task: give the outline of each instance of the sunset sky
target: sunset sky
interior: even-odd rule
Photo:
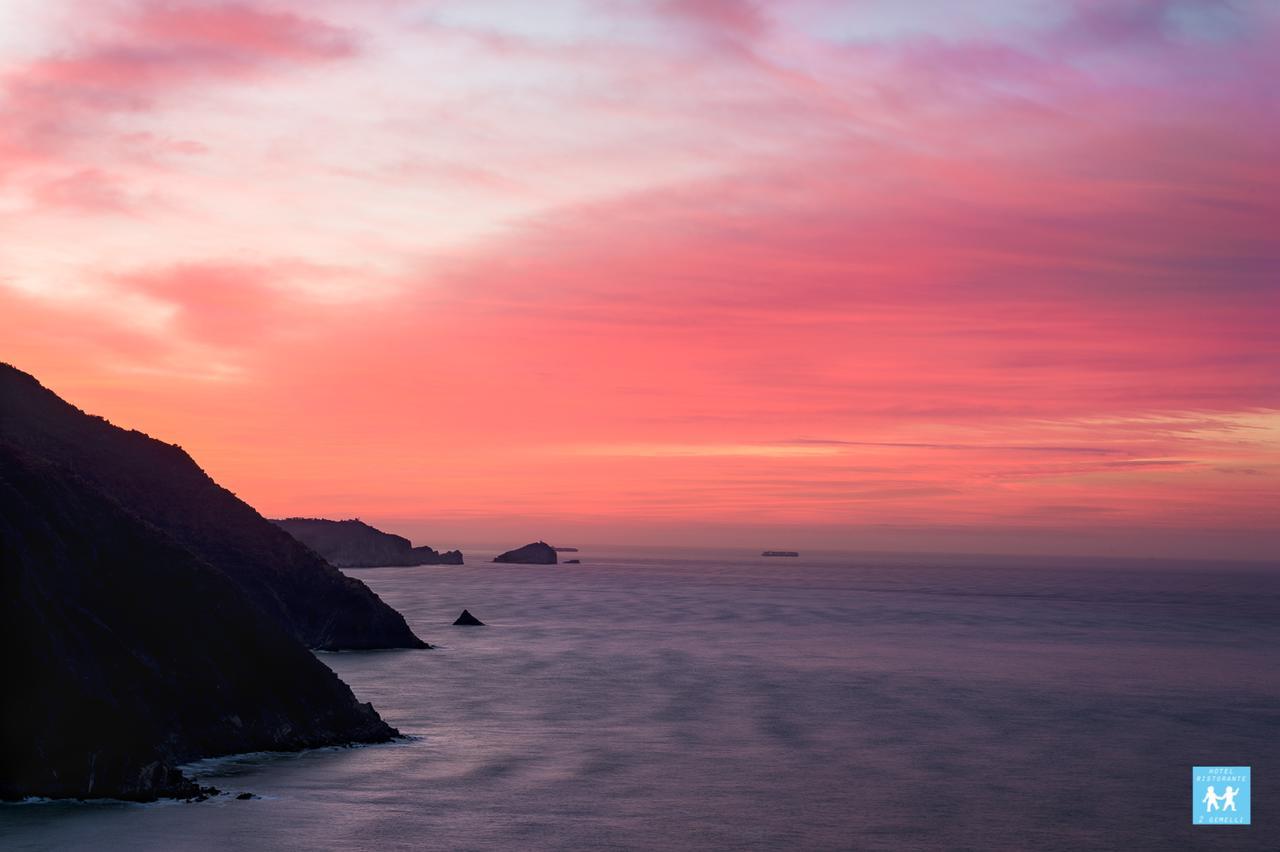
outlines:
[[[7,0],[0,1],[0,355],[82,408],[185,447],[209,473],[267,515],[357,516],[432,545],[641,542],[777,547],[1269,557],[1280,542],[1280,4],[1263,0],[1034,0],[783,2],[422,2],[323,0],[260,3]]]

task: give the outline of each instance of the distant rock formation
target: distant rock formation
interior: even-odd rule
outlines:
[[[484,626],[484,623],[474,616],[465,608],[453,623],[453,626]]]
[[[252,601],[308,647],[324,650],[429,647],[411,632],[403,618],[357,579],[349,578],[213,480],[180,448],[87,414],[60,399],[30,375],[0,363],[0,442],[74,472],[133,516],[167,535],[176,545],[230,577]]]
[[[343,567],[380,567],[448,564],[463,565],[463,554],[457,550],[439,552],[427,546],[413,547],[408,538],[381,531],[357,519],[339,521],[309,518],[289,518],[272,521],[335,566]]]
[[[576,558],[566,560],[563,564],[581,564],[581,559]]]
[[[557,564],[557,555],[554,548],[542,541],[538,541],[504,553],[494,559],[494,563],[552,564]]]
[[[218,520],[245,514],[225,505],[232,498],[201,483],[185,456],[153,446],[142,435],[104,433],[101,422],[84,427],[85,449],[63,464],[0,441],[0,644],[5,654],[5,686],[0,692],[0,800],[32,796],[150,800],[160,796],[200,798],[204,793],[175,767],[195,759],[248,751],[289,750],[354,742],[383,742],[398,734],[299,641],[290,623],[184,539],[207,544],[207,540],[183,528],[172,534],[131,507],[142,502],[125,487],[119,495],[98,483],[129,481],[122,469],[99,470],[93,454],[118,443],[165,463],[155,476],[172,473],[197,489],[215,521],[193,515],[187,524],[211,523],[211,536]],[[6,434],[15,433],[10,393],[0,408]],[[380,611],[369,606],[356,610],[369,618]],[[238,530],[229,524],[233,550]],[[340,608],[343,596],[329,597]],[[51,450],[62,449],[51,436]]]

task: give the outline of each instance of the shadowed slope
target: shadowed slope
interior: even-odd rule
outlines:
[[[341,743],[386,741],[396,733],[273,617],[257,606],[237,583],[66,467],[36,458],[0,441],[0,637],[10,665],[0,709],[0,799],[32,796],[150,799],[160,795],[188,795],[195,789],[174,767],[195,758],[254,750],[290,750]]]
[[[138,431],[127,431],[69,405],[27,374],[0,363],[0,439],[39,457],[63,465],[106,493],[122,507],[167,533],[174,541],[231,577],[259,606],[310,647],[329,650],[427,646],[411,632],[401,615],[385,604],[360,581],[349,578],[213,481],[181,448],[158,441]]]

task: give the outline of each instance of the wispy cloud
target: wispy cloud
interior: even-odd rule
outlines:
[[[790,446],[863,447],[881,447],[989,452],[1017,452],[1064,454],[1107,455],[1126,454],[1127,450],[1110,447],[1012,445],[935,443],[841,440],[837,439],[796,438],[779,443]]]
[[[0,11],[0,332],[8,357],[120,420],[179,440],[269,511],[324,513],[306,495],[359,495],[392,516],[506,513],[746,524],[768,521],[820,528],[927,523],[981,530],[1044,525],[1197,531],[1253,529],[1261,541],[1280,481],[1279,217],[1280,13],[1272,3],[985,1],[957,4],[649,0],[625,4],[525,3],[183,2],[19,3]]]

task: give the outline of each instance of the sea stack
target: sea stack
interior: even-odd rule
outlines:
[[[538,541],[504,553],[492,560],[496,563],[547,564],[557,564],[557,555],[555,549],[543,541]]]
[[[465,608],[453,623],[453,626],[484,626],[484,623],[474,616]]]

